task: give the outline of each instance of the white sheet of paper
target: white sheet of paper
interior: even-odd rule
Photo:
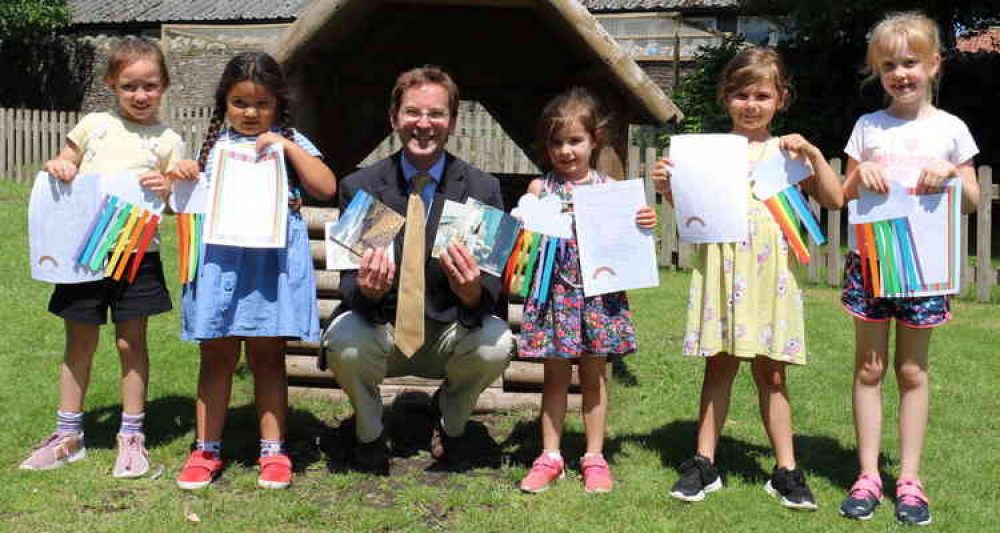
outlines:
[[[203,241],[210,244],[257,248],[281,248],[285,246],[288,207],[288,184],[281,144],[272,145],[259,159],[254,147],[240,144],[220,143],[216,152],[216,159],[210,183],[210,201]]]
[[[161,214],[165,207],[165,202],[155,193],[141,186],[138,174],[133,172],[121,172],[111,176],[105,176],[100,179],[101,196],[106,195],[115,196],[131,204],[152,212],[156,214]]]
[[[916,197],[906,191],[905,187],[898,182],[890,181],[888,194],[884,195],[872,192],[863,187],[859,187],[859,198],[848,202],[848,216],[850,224],[861,224],[906,217],[915,210]]]
[[[334,240],[332,236],[332,228],[336,225],[336,221],[327,221],[325,224],[325,241],[326,263],[326,270],[356,270],[360,268],[361,258]],[[394,248],[390,246],[385,248],[387,254],[390,261],[394,261]]]
[[[807,178],[812,174],[812,170],[800,159],[792,159],[789,153],[783,150],[777,150],[772,156],[754,165],[751,176],[753,183],[753,191],[756,197],[761,200],[766,200],[781,191]]]
[[[104,279],[104,270],[93,271],[76,263],[75,255],[101,205],[100,176],[96,174],[78,175],[72,182],[63,182],[43,171],[36,176],[29,203],[29,253],[32,278],[43,282],[69,284],[82,283]]]
[[[613,292],[657,286],[659,282],[654,233],[637,227],[635,220],[637,210],[645,205],[644,181],[636,179],[574,188],[573,198],[582,277],[585,297]]]
[[[748,141],[744,136],[728,134],[695,134],[672,136],[670,146],[670,158],[674,165],[671,171],[671,186],[679,236],[685,241],[695,243],[724,242],[740,242],[746,240],[748,231],[748,163],[747,159]]]
[[[916,197],[915,208],[908,218],[918,261],[918,268],[923,282],[927,285],[947,282],[949,271],[947,247],[948,238],[947,197],[943,194],[933,194]]]
[[[211,191],[210,181],[206,175],[200,173],[198,181],[186,181],[182,180],[173,182],[172,187],[172,191],[169,202],[171,209],[176,213],[206,213],[209,202],[209,196]]]

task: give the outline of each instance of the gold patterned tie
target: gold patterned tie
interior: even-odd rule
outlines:
[[[424,343],[425,288],[424,265],[426,210],[421,194],[432,178],[429,174],[421,173],[413,176],[413,188],[408,199],[403,248],[403,255],[395,324],[395,344],[406,357],[412,357]]]

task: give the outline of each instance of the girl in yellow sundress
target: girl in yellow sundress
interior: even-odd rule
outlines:
[[[758,392],[761,417],[775,453],[776,465],[764,489],[788,508],[813,510],[817,507],[800,468],[796,467],[785,368],[788,364],[805,364],[805,353],[802,295],[789,264],[789,248],[779,227],[763,203],[749,195],[748,237],[745,242],[698,244],[698,257],[692,274],[683,354],[705,358],[705,368],[700,401],[696,454],[680,466],[680,477],[669,494],[684,501],[701,501],[707,493],[723,487],[714,461],[717,444],[729,407],[732,384],[742,361],[749,361]],[[838,209],[844,201],[839,182],[820,150],[800,135],[772,136],[769,125],[777,112],[789,104],[789,85],[780,56],[774,50],[754,47],[743,50],[728,63],[719,79],[718,94],[732,121],[731,133],[745,136],[749,141],[748,157],[751,167],[780,148],[803,160],[814,170],[812,175],[800,184],[826,208]],[[654,168],[653,177],[658,189],[669,197],[670,159],[663,158]]]

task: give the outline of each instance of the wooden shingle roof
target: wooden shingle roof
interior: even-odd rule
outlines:
[[[591,12],[605,12],[654,11],[725,10],[739,8],[739,0],[580,0]]]
[[[206,22],[211,21],[254,21],[293,20],[300,15],[313,0],[131,0],[124,2],[115,2],[104,0],[70,0],[68,4],[71,11],[73,24],[84,25],[122,23]]]
[[[77,25],[97,25],[123,23],[146,23],[150,24],[189,22],[253,21],[292,21],[302,14],[313,0],[132,0],[125,2],[114,2],[106,0],[68,0],[73,23]],[[739,0],[579,0],[593,13],[608,12],[737,9]]]

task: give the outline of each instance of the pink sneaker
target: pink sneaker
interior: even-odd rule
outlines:
[[[146,439],[142,433],[135,433],[123,434],[119,433],[117,437],[118,451],[116,461],[113,470],[113,478],[136,478],[141,477],[149,471],[150,465],[148,457],[149,453],[144,444]]]
[[[560,459],[553,459],[543,452],[534,462],[531,470],[525,478],[520,482],[520,490],[529,493],[538,493],[543,492],[549,488],[553,482],[563,478],[565,474],[564,469],[564,462]]]
[[[289,487],[292,481],[293,474],[292,469],[292,465],[289,456],[282,454],[258,458],[258,463],[260,467],[260,473],[258,479],[258,486],[262,488],[273,489],[283,489]]]
[[[613,481],[609,466],[605,459],[600,456],[592,456],[584,458],[581,462],[581,470],[584,480],[586,493],[607,493],[612,491],[613,487]]]
[[[216,454],[210,452],[195,450],[190,454],[177,479],[177,484],[181,489],[190,490],[195,490],[203,488],[209,485],[222,470],[223,463]]]
[[[35,446],[30,456],[20,464],[20,469],[33,470],[47,470],[57,468],[84,458],[86,454],[82,434],[62,434],[57,432],[51,434]]]

